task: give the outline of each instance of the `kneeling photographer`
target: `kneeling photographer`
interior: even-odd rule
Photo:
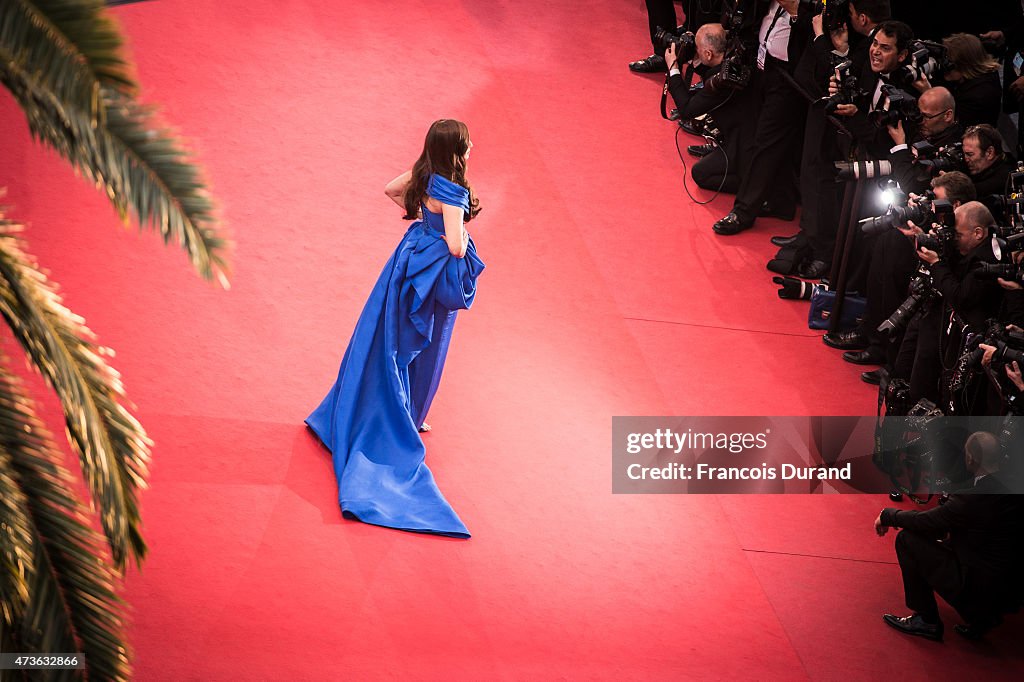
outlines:
[[[722,136],[714,150],[692,166],[692,176],[699,187],[714,191],[736,193],[753,141],[753,129],[748,120],[750,115],[744,104],[748,99],[743,90],[730,86],[730,70],[738,65],[726,59],[727,45],[727,33],[722,24],[713,23],[702,25],[695,35],[685,33],[680,36],[664,35],[664,41],[667,45],[664,54],[669,70],[667,86],[682,120],[691,119],[711,112]],[[694,87],[690,87],[695,73],[701,76],[701,83]],[[680,66],[683,62],[690,62],[683,73]]]
[[[954,226],[935,225],[929,234],[918,237],[917,254],[923,265],[911,286],[912,294],[887,322],[887,326],[897,326],[915,306],[917,311],[909,322],[895,362],[893,378],[909,382],[909,404],[915,404],[923,398],[935,404],[940,402],[941,381],[944,367],[952,365],[959,355],[961,334],[968,328],[983,330],[987,319],[997,316],[1002,298],[1002,289],[996,281],[978,274],[982,265],[999,263],[1000,258],[994,251],[992,232],[994,220],[990,211],[980,202],[972,201],[954,209]]]

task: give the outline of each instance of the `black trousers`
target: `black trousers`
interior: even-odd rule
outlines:
[[[649,22],[649,26],[652,43],[652,49],[655,54],[660,54],[655,43],[654,38],[657,28],[660,27],[666,30],[674,30],[677,25],[676,13],[672,0],[646,0],[646,4]]]
[[[954,606],[960,603],[965,584],[964,575],[958,559],[952,550],[934,539],[916,532],[903,529],[898,533],[895,543],[896,552],[903,579],[906,606],[931,621],[937,621],[939,617],[935,593]]]
[[[789,212],[795,209],[797,198],[797,171],[806,112],[805,102],[782,76],[787,64],[768,56],[763,72],[755,68],[752,85],[758,88],[755,94],[756,103],[752,109],[757,114],[752,155],[749,162],[749,170],[742,179],[733,209],[742,222],[753,222],[762,203],[769,199],[774,210]]]
[[[732,194],[736,193],[740,185],[740,176],[738,171],[739,159],[729,158],[726,164],[726,156],[721,147],[716,147],[714,151],[701,159],[692,168],[691,174],[698,187],[712,191],[719,191]]]
[[[910,322],[905,333],[894,364],[893,376],[907,380],[910,387],[910,398],[913,404],[923,398],[938,404],[940,396],[940,381],[942,374],[941,335],[943,331],[943,305],[932,300],[930,310],[914,317]]]
[[[888,336],[877,331],[878,326],[895,312],[908,295],[908,286],[919,262],[915,252],[913,242],[896,229],[890,229],[875,240],[868,268],[866,287],[866,310],[863,330],[869,340],[870,352],[885,356],[887,366],[893,367],[899,348],[900,337],[891,343]]]
[[[927,619],[938,620],[938,611],[935,593],[940,596],[955,609],[966,623],[981,625],[996,624],[1005,607],[1010,604],[1015,575],[983,570],[979,567],[963,565],[953,550],[945,544],[925,534],[903,529],[896,536],[895,548],[903,579],[906,606]]]

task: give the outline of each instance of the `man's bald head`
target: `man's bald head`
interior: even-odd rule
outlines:
[[[918,107],[922,115],[921,128],[923,135],[927,138],[934,138],[954,124],[955,120],[955,100],[950,91],[944,87],[933,87],[921,94],[918,100]]]
[[[695,36],[695,40],[698,51],[702,53],[706,50],[711,52],[716,57],[718,61],[723,57],[727,48],[727,34],[723,27],[720,23],[709,23],[701,26],[698,30]],[[701,61],[707,63],[704,59],[704,55],[701,53]]]

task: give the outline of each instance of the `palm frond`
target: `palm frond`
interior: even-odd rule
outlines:
[[[19,485],[13,466],[11,451],[32,447],[23,434],[28,426],[24,418],[18,413],[4,407],[17,404],[19,397],[13,393],[7,383],[0,381],[0,416],[0,434],[4,434],[3,438],[15,441],[13,446],[0,447],[0,626],[9,628],[22,619],[29,598],[28,583],[32,545],[31,521],[28,515],[28,502]]]
[[[16,502],[6,505],[0,506],[0,514],[6,514],[9,507],[16,507],[17,517],[1,517],[5,524],[12,520],[18,525],[19,565],[24,577],[25,599],[8,603],[8,594],[3,595],[3,611],[12,613],[11,622],[3,624],[5,645],[17,647],[8,650],[43,653],[83,653],[89,679],[128,680],[131,672],[123,625],[123,606],[116,593],[116,576],[106,564],[102,537],[89,526],[86,508],[74,497],[75,481],[61,463],[62,457],[38,419],[18,379],[7,371],[5,358],[0,360],[0,477],[11,484]]]
[[[204,277],[228,288],[227,267],[224,252],[229,244],[217,234],[213,203],[200,177],[200,172],[174,134],[158,127],[153,108],[142,105],[109,88],[101,87],[101,95],[107,123],[94,126],[88,115],[77,109],[12,63],[5,64],[4,46],[0,43],[0,82],[11,91],[26,114],[31,132],[39,140],[52,147],[103,190],[125,220],[133,211],[143,226],[150,225],[158,231],[166,242],[173,241],[184,248],[193,266]]]
[[[137,91],[137,84],[123,55],[123,41],[117,26],[105,11],[103,2],[99,0],[5,0],[0,6],[0,44],[19,68],[71,106],[88,114],[92,122],[101,122],[104,118],[100,90],[103,85],[129,96]]]
[[[22,227],[6,219],[0,211],[0,311],[28,356],[60,398],[70,441],[80,457],[84,476],[98,508],[101,522],[117,568],[123,569],[130,555],[140,562],[147,549],[141,535],[136,491],[144,486],[151,443],[140,424],[122,404],[124,393],[119,376],[101,356],[111,352],[95,345],[92,334],[83,321],[63,306],[55,288],[24,251],[18,234]]]

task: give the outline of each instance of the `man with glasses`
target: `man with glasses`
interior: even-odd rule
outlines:
[[[926,141],[938,149],[961,141],[963,130],[956,120],[955,101],[949,90],[943,87],[934,87],[922,93],[917,103],[922,116],[918,131],[918,141]],[[915,156],[908,145],[902,122],[898,122],[896,126],[889,126],[888,131],[894,145],[889,152],[893,167],[893,176],[905,191],[919,194],[928,189],[931,178],[928,168],[914,167]]]

